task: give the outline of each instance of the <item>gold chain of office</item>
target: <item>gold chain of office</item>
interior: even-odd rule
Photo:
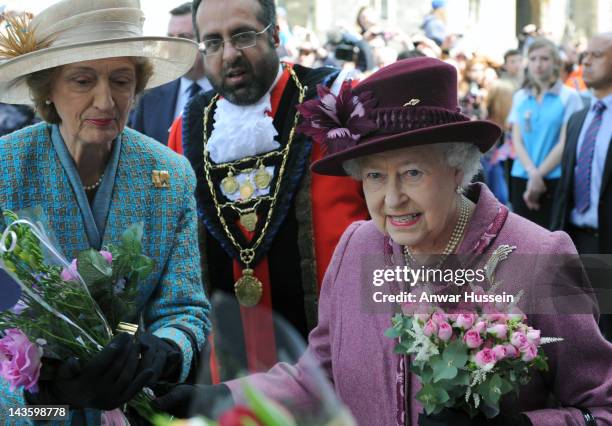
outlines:
[[[204,111],[203,124],[203,143],[204,147],[203,158],[205,175],[216,211],[224,232],[234,246],[239,252],[240,259],[245,266],[240,277],[233,286],[239,302],[244,306],[250,307],[258,304],[261,298],[263,290],[263,284],[254,276],[254,272],[250,267],[255,255],[255,251],[262,243],[270,225],[273,212],[275,208],[285,171],[287,161],[294,136],[300,113],[296,111],[287,144],[282,150],[271,152],[259,157],[247,157],[230,163],[213,165],[209,159],[207,148],[207,133],[210,111],[219,98],[219,94],[215,94]],[[243,248],[232,233],[222,213],[222,208],[231,207],[242,215],[254,214],[259,202],[249,208],[244,208],[239,205],[251,203],[253,200],[239,201],[221,204],[217,198],[210,170],[227,168],[231,171],[234,167],[244,163],[255,161],[262,165],[264,159],[282,156],[277,183],[270,198],[270,204],[264,224],[251,248]],[[303,102],[307,88],[301,84],[292,67],[286,67],[299,92],[298,103]]]

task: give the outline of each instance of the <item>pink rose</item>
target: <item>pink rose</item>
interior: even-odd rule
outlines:
[[[459,314],[455,322],[457,326],[465,330],[471,328],[474,323],[476,316],[473,314]]]
[[[452,327],[446,322],[444,322],[438,325],[438,337],[443,341],[447,341],[451,338],[453,331],[452,332]]]
[[[113,256],[112,258],[112,253],[108,252],[110,251],[100,250],[99,252],[105,259],[109,264],[109,265],[112,264]]]
[[[447,321],[447,316],[445,313],[441,312],[436,312],[432,314],[432,319],[435,323],[439,325],[442,323],[446,323]]]
[[[522,354],[521,359],[526,362],[532,361],[537,355],[537,348],[535,345],[531,344],[527,344],[526,346],[521,348],[521,350],[520,350]]]
[[[78,281],[77,258],[73,259],[69,267],[68,268],[64,268],[61,273],[60,276],[63,281]]]
[[[497,361],[495,353],[492,349],[485,348],[476,353],[475,358],[475,362],[478,367],[484,370],[488,371],[492,369]]]
[[[506,325],[504,324],[496,324],[486,329],[488,333],[494,336],[499,339],[506,339],[508,330]]]
[[[506,346],[505,344],[506,357],[509,358],[515,358],[519,355],[519,351],[516,348],[516,347],[511,344],[507,344]]]
[[[463,339],[466,345],[470,348],[477,348],[482,345],[483,341],[483,340],[478,332],[474,330],[470,330],[465,333]]]
[[[438,328],[437,324],[431,319],[429,320],[428,320],[423,329],[423,333],[428,337],[432,335],[437,334]]]
[[[540,330],[532,329],[534,328],[529,328],[529,329],[526,334],[527,340],[532,344],[536,346],[540,345]]]
[[[478,321],[473,325],[472,329],[478,332],[478,333],[482,333],[486,330],[487,326],[487,323],[484,321]]]
[[[530,343],[527,338],[527,337],[524,333],[520,331],[517,331],[512,334],[510,341],[515,347],[521,349]]]
[[[19,329],[14,328],[5,330],[5,336],[0,339],[0,377],[4,378],[9,384],[12,392],[20,387],[24,387],[26,391],[34,392],[38,391],[37,381],[39,377],[41,364],[42,348],[31,342],[25,334]]]
[[[505,346],[503,345],[497,345],[492,348],[492,352],[493,352],[497,361],[498,361],[507,357],[507,351]]]

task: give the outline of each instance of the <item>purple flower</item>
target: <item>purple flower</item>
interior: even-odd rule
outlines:
[[[14,328],[5,330],[5,336],[0,339],[0,377],[4,378],[10,385],[10,390],[14,392],[16,388],[22,387],[31,392],[37,392],[38,388],[37,383],[40,372],[42,353],[42,348],[31,342],[25,334],[19,329]]]
[[[319,98],[304,102],[296,107],[305,120],[295,129],[298,131],[312,137],[316,142],[323,144],[328,154],[339,152],[356,145],[357,141],[362,137],[376,130],[377,126],[376,122],[369,117],[372,109],[378,101],[373,96],[372,92],[363,92],[358,95],[353,94],[351,81],[344,81],[337,96],[331,93],[330,89],[320,84],[317,88]]]
[[[77,260],[76,258],[72,260],[72,261],[68,268],[64,268],[61,273],[60,276],[63,281],[78,281]]]
[[[9,311],[17,315],[19,315],[25,310],[28,308],[28,305],[26,304],[21,300],[19,300],[13,307],[9,309]]]
[[[113,256],[111,255],[113,254],[108,251],[104,250],[100,250],[99,252],[105,259],[109,264],[109,265],[112,264]]]

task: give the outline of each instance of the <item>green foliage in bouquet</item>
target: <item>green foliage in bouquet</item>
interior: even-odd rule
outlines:
[[[47,358],[63,359],[74,357],[85,363],[112,340],[114,330],[121,321],[129,321],[135,314],[135,301],[138,291],[138,285],[150,275],[154,262],[142,253],[143,224],[133,225],[124,232],[119,243],[101,251],[90,249],[80,252],[69,265],[51,243],[40,226],[24,219],[9,211],[3,211],[7,226],[0,242],[0,265],[15,277],[22,291],[21,300],[9,311],[0,312],[0,331],[8,335],[1,339],[25,339],[24,345],[35,342],[41,352],[33,351],[31,362],[40,367]],[[136,409],[143,418],[150,419],[155,415],[150,405],[150,396],[143,390],[128,404]],[[36,388],[37,373],[29,377],[4,374],[3,378],[8,380],[12,388],[20,388],[27,382],[30,389]]]
[[[12,227],[14,233],[4,243],[8,246],[13,246],[13,250],[1,252],[1,258],[5,268],[15,276],[22,284],[22,299],[14,309],[0,313],[0,329],[17,328],[21,330],[32,340],[44,340],[45,357],[61,359],[70,356],[76,356],[84,359],[88,358],[111,340],[112,334],[97,305],[83,284],[77,281],[65,281],[60,277],[64,268],[60,265],[47,262],[37,237],[29,226],[19,224]],[[4,216],[9,225],[19,219],[13,212],[4,210]]]
[[[127,321],[134,317],[135,311],[135,301],[138,290],[137,284],[145,280],[152,273],[154,262],[150,258],[142,254],[143,224],[139,223],[131,226],[123,233],[120,244],[115,245],[109,245],[106,251],[100,252],[94,249],[89,249],[81,252],[77,255],[76,262],[78,274],[83,278],[92,296],[97,302],[109,323],[111,329],[115,330],[121,321]]]
[[[526,317],[515,308],[511,314],[500,313],[488,314],[481,313],[447,314],[438,309],[426,314],[396,314],[392,320],[392,327],[385,332],[386,336],[397,340],[396,353],[411,356],[410,369],[420,380],[422,387],[415,397],[421,402],[427,415],[437,414],[447,408],[462,410],[474,417],[482,412],[488,419],[499,414],[500,398],[514,391],[518,397],[519,387],[529,382],[531,369],[548,370],[547,359],[541,345],[563,340],[556,338],[540,338],[540,332],[525,324]]]

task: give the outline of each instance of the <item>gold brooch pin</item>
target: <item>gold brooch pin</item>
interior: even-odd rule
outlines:
[[[152,175],[152,181],[155,187],[158,188],[168,188],[170,185],[170,176],[168,171],[164,170],[153,170]]]
[[[404,107],[409,106],[414,106],[420,103],[420,99],[412,98],[414,99],[412,99],[403,105]]]

